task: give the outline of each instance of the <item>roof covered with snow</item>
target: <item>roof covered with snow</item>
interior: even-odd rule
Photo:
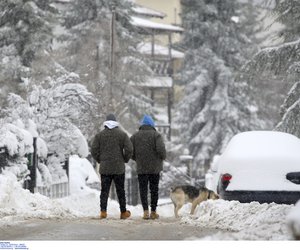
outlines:
[[[133,7],[133,11],[138,15],[140,15],[148,17],[153,17],[162,18],[166,17],[166,14],[149,8],[147,7],[142,6],[138,5],[137,5]]]
[[[146,19],[134,16],[132,16],[131,19],[131,24],[138,27],[145,29],[153,30],[157,31],[166,32],[179,32],[179,33],[183,32],[183,28],[177,26],[166,24],[154,22]]]

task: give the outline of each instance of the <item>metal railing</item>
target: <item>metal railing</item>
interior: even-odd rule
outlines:
[[[50,187],[43,186],[39,186],[35,187],[34,192],[35,193],[39,193],[50,198],[62,198],[68,196],[69,196],[70,192],[69,187],[69,183],[67,182],[63,183],[52,184]]]
[[[138,180],[137,176],[134,176],[126,180],[125,182],[125,186],[126,194],[127,204],[135,206],[136,205],[140,203],[139,200],[139,195]]]

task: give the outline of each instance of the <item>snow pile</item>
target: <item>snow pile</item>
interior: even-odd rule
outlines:
[[[100,186],[100,180],[94,169],[92,165],[88,160],[84,158],[80,158],[76,155],[72,155],[69,160],[70,168],[70,192],[71,194],[75,194],[81,192],[91,192],[91,189],[86,185],[88,184],[92,184],[97,183],[95,184]]]
[[[68,219],[80,217],[98,217],[100,208],[99,205],[99,197],[100,193],[99,191],[90,189],[88,192],[85,188],[83,192],[74,194],[68,197],[59,199],[51,199],[37,193],[33,194],[27,190],[23,189],[17,181],[15,176],[8,172],[7,175],[0,175],[0,226],[6,226],[16,224],[24,220],[33,218],[48,219],[56,218],[59,219]],[[119,203],[116,201],[109,199],[108,202],[108,218],[118,218],[120,214]],[[127,207],[132,213],[132,217],[141,217],[143,211],[141,205],[133,207],[128,205]]]
[[[273,203],[269,204],[265,203],[260,205],[258,202],[245,203],[241,203],[237,201],[230,201],[220,200],[214,201],[208,200],[210,201],[203,202],[196,210],[195,216],[189,217],[183,217],[182,223],[186,223],[201,227],[210,228],[214,228],[228,231],[228,233],[219,232],[219,233],[209,237],[205,237],[204,240],[287,240],[291,239],[290,232],[287,226],[287,216],[294,206],[292,205],[282,205]]]
[[[295,239],[299,240],[300,238],[300,201],[298,201],[293,209],[292,209],[287,218],[287,222],[288,226],[292,233]]]
[[[69,209],[64,207],[62,203],[58,200],[51,200],[48,198],[39,194],[33,194],[26,190],[22,188],[19,182],[17,182],[16,178],[12,173],[7,173],[7,175],[0,175],[0,226],[14,224],[18,221],[30,218],[40,218],[44,219],[49,218],[71,218],[75,216]]]

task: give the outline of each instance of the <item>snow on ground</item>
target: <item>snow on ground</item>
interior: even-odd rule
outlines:
[[[178,213],[182,216],[179,223],[186,224],[190,224],[198,227],[213,228],[228,230],[226,233],[222,232],[202,239],[201,240],[289,240],[293,238],[287,226],[287,217],[294,205],[262,204],[255,202],[248,204],[242,204],[236,201],[229,201],[219,200],[204,202],[197,208],[194,216],[189,216],[190,204],[186,204]],[[99,191],[90,189],[82,189],[82,191],[65,198],[57,199],[51,199],[39,194],[33,194],[28,191],[23,189],[16,181],[14,175],[0,175],[0,225],[1,227],[15,224],[31,218],[40,218],[45,219],[50,218],[67,219],[87,217],[97,217],[99,213]],[[109,199],[108,206],[108,217],[119,218],[119,204],[115,201]],[[173,205],[167,204],[158,207],[158,212],[162,218],[173,217]],[[136,206],[127,206],[132,213],[132,219],[141,219],[142,213],[142,208],[140,204]],[[160,203],[164,203],[169,200],[162,199]],[[200,239],[186,239],[189,240],[198,240]]]

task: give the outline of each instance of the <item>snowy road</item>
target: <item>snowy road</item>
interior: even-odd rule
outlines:
[[[108,219],[102,220],[96,218],[99,213],[99,192],[92,190],[57,199],[51,199],[37,193],[33,194],[23,188],[12,178],[0,177],[0,240],[71,240],[181,240],[292,240],[292,235],[288,225],[288,217],[292,211],[296,211],[295,217],[299,217],[294,205],[274,204],[261,204],[257,202],[241,203],[237,201],[213,200],[205,201],[197,207],[194,216],[190,215],[191,204],[185,204],[179,212],[181,219],[174,219],[174,208],[173,204],[165,203],[168,199],[160,199],[160,204],[157,209],[160,219],[146,221],[141,218],[143,209],[140,204],[135,206],[127,205],[132,215],[128,220],[119,220],[120,211],[118,201],[108,199]]]
[[[190,240],[200,238],[219,232],[221,230],[213,229],[207,229],[182,223],[178,220],[169,218],[164,218],[154,221],[150,220],[146,221],[139,218],[134,218],[126,220],[112,219],[101,220],[94,218],[80,218],[82,219],[68,220],[41,220],[39,219],[29,220],[17,225],[4,227],[0,228],[0,240]]]

